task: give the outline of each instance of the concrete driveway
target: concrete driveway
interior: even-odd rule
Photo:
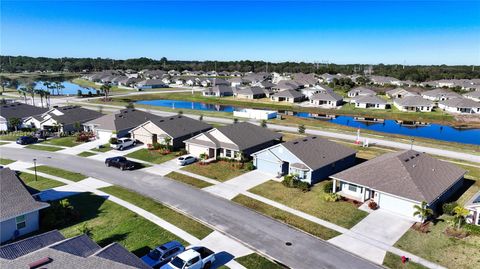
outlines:
[[[239,194],[265,182],[273,178],[273,176],[257,170],[252,171],[248,172],[241,175],[225,182],[212,186],[203,189],[204,190],[224,198],[228,199],[232,199]]]

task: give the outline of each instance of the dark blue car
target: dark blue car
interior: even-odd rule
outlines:
[[[37,142],[38,140],[38,138],[30,136],[22,136],[18,138],[17,137],[16,143],[22,145],[32,144]]]
[[[141,258],[146,264],[154,268],[158,268],[166,264],[175,257],[179,254],[185,251],[185,247],[177,241],[171,241],[157,247]]]

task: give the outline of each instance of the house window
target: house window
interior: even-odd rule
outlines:
[[[226,152],[225,155],[227,157],[231,157],[231,152],[232,154],[231,150],[226,149],[228,150],[224,151]]]
[[[348,190],[352,192],[357,192],[357,187],[358,186],[349,184],[348,186]]]
[[[16,229],[19,230],[26,227],[26,217],[25,215],[21,215],[21,216],[16,217]]]

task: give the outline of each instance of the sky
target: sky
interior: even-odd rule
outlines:
[[[0,24],[0,51],[2,55],[16,55],[58,57],[97,57],[119,59],[146,57],[157,59],[163,57],[174,60],[261,60],[273,62],[291,61],[378,64],[419,64],[480,65],[480,1],[304,1],[150,1],[15,1],[1,0]]]

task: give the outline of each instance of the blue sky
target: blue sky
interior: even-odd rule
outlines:
[[[56,57],[107,57],[117,59],[139,57],[162,58],[185,60],[265,60],[274,62],[287,61],[327,61],[337,63],[392,63],[421,64],[480,64],[480,1],[313,1],[261,1],[216,1],[212,2],[196,1],[41,1],[1,1],[1,54]]]

